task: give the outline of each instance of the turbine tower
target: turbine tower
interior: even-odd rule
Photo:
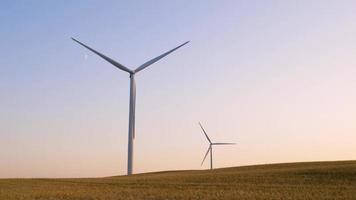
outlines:
[[[210,168],[212,171],[213,167],[213,155],[212,153],[214,144],[215,145],[234,145],[237,143],[213,143],[208,136],[206,132],[201,124],[200,122],[199,124],[200,126],[209,143],[209,146],[207,151],[201,164],[202,166],[206,158],[210,151]]]
[[[132,175],[133,171],[133,147],[135,135],[135,113],[136,91],[136,86],[134,77],[136,73],[142,70],[156,62],[174,51],[188,43],[190,41],[188,41],[169,51],[153,59],[146,62],[138,67],[134,70],[132,70],[128,68],[114,60],[95,50],[88,46],[73,38],[71,39],[73,40],[91,51],[99,56],[119,69],[129,73],[130,77],[130,93],[129,112],[129,116],[128,139],[128,152],[127,175]]]

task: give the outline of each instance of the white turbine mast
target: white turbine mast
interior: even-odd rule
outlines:
[[[199,124],[201,128],[209,143],[209,146],[207,151],[205,155],[201,164],[202,166],[206,158],[210,151],[210,169],[213,169],[213,155],[212,150],[213,152],[213,146],[216,145],[234,145],[237,143],[213,143],[209,137],[208,136],[206,132],[200,122],[199,123]]]
[[[153,64],[164,57],[181,47],[188,43],[190,41],[188,41],[169,51],[153,59],[146,62],[138,67],[134,70],[132,70],[128,68],[114,60],[97,51],[86,45],[73,38],[71,39],[88,49],[102,58],[116,67],[130,74],[130,95],[129,112],[129,116],[128,139],[128,152],[127,175],[132,175],[133,171],[133,141],[135,137],[135,113],[136,91],[136,86],[135,82],[134,75],[138,72]]]

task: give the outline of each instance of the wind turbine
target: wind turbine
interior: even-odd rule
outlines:
[[[133,171],[133,141],[135,137],[135,112],[136,92],[136,86],[134,77],[136,73],[155,63],[156,62],[174,51],[188,43],[190,41],[188,41],[165,53],[161,55],[146,62],[138,67],[134,70],[132,70],[128,68],[114,60],[95,50],[88,46],[73,38],[71,39],[73,40],[91,51],[99,56],[119,69],[129,73],[130,77],[130,95],[129,112],[129,116],[128,139],[128,156],[127,171],[127,175],[132,175]]]
[[[213,169],[213,155],[212,153],[214,144],[215,145],[234,145],[237,143],[213,143],[208,136],[206,132],[201,124],[200,122],[199,124],[209,143],[209,146],[207,151],[201,164],[202,166],[204,162],[209,152],[210,152],[210,169]]]

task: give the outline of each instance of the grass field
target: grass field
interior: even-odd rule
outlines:
[[[180,171],[164,172],[141,174],[130,177],[125,176],[101,178],[75,179],[0,179],[0,200],[25,199],[49,199],[58,200],[68,199],[82,200],[101,199],[105,200],[132,199],[202,199],[242,199],[251,200],[255,199],[272,200],[281,200],[296,199],[301,200],[314,199],[328,199],[332,200],[343,199],[356,200],[356,161],[340,161],[336,162],[316,162],[261,165],[218,169],[211,171],[206,170],[192,171]]]

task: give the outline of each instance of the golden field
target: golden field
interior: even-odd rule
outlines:
[[[325,199],[332,200],[345,199],[356,200],[356,161],[337,161],[335,162],[316,162],[261,165],[218,169],[212,170],[174,171],[140,174],[129,177],[123,176],[101,178],[61,179],[0,179],[0,200],[30,200],[34,199],[67,200],[118,200],[122,199],[135,200],[140,199],[155,200],[172,199],[213,200],[229,199],[252,200],[258,199],[263,200],[309,200]]]

